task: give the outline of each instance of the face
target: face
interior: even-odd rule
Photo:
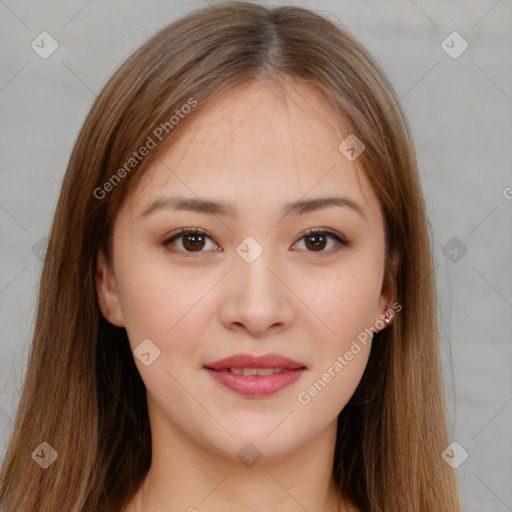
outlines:
[[[350,133],[339,124],[317,91],[305,85],[294,84],[288,87],[286,103],[274,90],[262,83],[228,94],[200,114],[175,143],[153,162],[137,189],[127,199],[116,217],[113,233],[113,264],[109,269],[100,250],[98,261],[97,288],[101,311],[112,324],[125,327],[137,366],[146,387],[152,432],[183,438],[206,450],[232,458],[249,441],[265,456],[280,455],[300,446],[333,426],[361,379],[371,349],[371,336],[361,336],[367,328],[383,324],[382,315],[393,305],[393,298],[383,285],[385,247],[384,224],[378,200],[362,172],[337,147]],[[222,364],[223,358],[242,357]],[[184,228],[197,230],[191,233],[178,232]],[[325,202],[316,200],[329,197],[338,199]]]

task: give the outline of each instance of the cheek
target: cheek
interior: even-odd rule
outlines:
[[[376,317],[382,277],[379,266],[370,261],[367,265],[363,262],[329,273],[312,275],[306,280],[302,278],[302,284],[297,295],[308,298],[304,301],[316,318],[320,319],[323,325],[326,336],[322,336],[319,341],[323,339],[328,341],[327,345],[332,345],[338,348],[353,339],[363,330],[373,325]]]
[[[359,253],[356,257],[348,259],[335,272],[321,274],[317,272],[306,280],[302,279],[302,286],[299,292],[304,297],[309,297],[306,303],[314,315],[308,314],[309,338],[315,342],[310,375],[296,400],[311,414],[325,422],[331,421],[345,406],[357,387],[366,367],[371,347],[372,335],[369,329],[374,326],[381,286],[383,267],[370,253],[363,254]]]
[[[162,349],[171,343],[186,325],[189,329],[195,324],[189,320],[205,313],[201,308],[203,296],[216,284],[215,276],[208,272],[199,274],[184,271],[163,261],[150,260],[147,256],[138,258],[136,253],[132,253],[131,261],[119,262],[119,274],[123,276],[118,286],[118,294],[127,332],[133,348],[144,339],[148,338],[153,340]]]
[[[318,281],[308,280],[310,291],[313,282],[317,283],[307,303],[316,316],[310,317],[315,324],[310,330],[310,337],[315,343],[310,374],[296,398],[299,405],[309,417],[314,417],[319,424],[324,424],[334,420],[350,399],[358,385],[365,370],[371,349],[371,331],[364,331],[374,325],[378,300],[380,293],[380,279],[379,268],[372,271],[355,271],[348,273],[337,273],[335,277]],[[319,325],[317,316],[323,321]]]
[[[368,361],[371,346],[369,342],[366,346],[359,344],[359,348],[336,354],[327,362],[314,370],[296,396],[297,408],[306,418],[314,418],[315,425],[325,425],[333,421],[346,406],[360,382]],[[347,352],[351,354],[351,360],[346,359]]]

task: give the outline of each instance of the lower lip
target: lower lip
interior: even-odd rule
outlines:
[[[222,385],[242,395],[255,397],[271,395],[292,384],[298,380],[305,370],[305,368],[283,372],[267,376],[248,376],[238,375],[231,372],[219,371],[205,368],[215,380]]]

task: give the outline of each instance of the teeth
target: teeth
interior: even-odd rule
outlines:
[[[232,368],[228,370],[236,375],[251,376],[256,376],[254,375],[263,376],[268,376],[283,372],[288,371],[287,369],[279,368]]]

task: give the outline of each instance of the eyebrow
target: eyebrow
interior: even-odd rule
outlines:
[[[175,197],[158,198],[153,202],[143,211],[142,216],[147,217],[159,210],[163,210],[180,211],[184,210],[199,213],[236,218],[237,214],[237,210],[231,204],[199,198],[189,198],[174,196]],[[358,203],[352,199],[346,196],[329,196],[309,199],[301,199],[297,201],[283,205],[282,210],[282,217],[288,214],[297,215],[320,210],[320,209],[336,207],[345,207],[351,209],[357,213],[367,222],[368,218],[364,208]]]

